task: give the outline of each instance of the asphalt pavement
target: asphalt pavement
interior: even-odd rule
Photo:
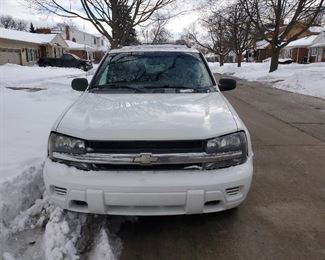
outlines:
[[[268,87],[261,83],[238,80],[238,89],[224,93],[247,126],[251,134],[254,153],[254,175],[251,190],[246,200],[237,210],[226,212],[202,215],[173,216],[161,217],[141,217],[133,223],[127,222],[121,225],[118,235],[122,239],[123,247],[121,259],[141,260],[176,259],[283,259],[325,259],[325,100],[292,93]]]

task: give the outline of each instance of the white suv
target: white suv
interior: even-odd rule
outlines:
[[[236,81],[229,79],[223,79],[217,84],[204,58],[198,51],[184,46],[170,45],[160,46],[135,46],[112,50],[104,58],[90,83],[85,79],[73,79],[72,84],[73,89],[83,91],[82,95],[64,112],[56,122],[49,136],[48,155],[44,170],[44,178],[47,190],[52,200],[62,208],[74,211],[102,214],[133,215],[164,215],[205,213],[220,211],[236,207],[245,199],[250,187],[253,171],[253,156],[249,134],[242,121],[220,91],[235,89]]]

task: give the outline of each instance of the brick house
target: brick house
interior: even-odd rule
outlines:
[[[313,62],[324,62],[325,60],[325,28],[323,32],[322,32],[317,35],[312,35],[290,42],[285,48],[285,49],[290,51],[291,53],[291,58],[296,62],[302,63]]]
[[[260,62],[272,56],[272,51],[271,46],[266,40],[262,40],[255,43],[256,57],[256,61]],[[298,39],[313,35],[317,35],[324,30],[325,30],[323,27],[317,26],[312,26],[305,31],[305,32],[300,35]],[[302,23],[297,23],[289,32],[287,36],[289,38],[293,37],[295,35],[300,31],[305,28],[305,25],[301,24]],[[291,58],[291,56],[295,57],[291,51],[286,48],[280,53],[281,58]],[[302,56],[303,58],[305,53],[306,55],[306,50],[301,50],[299,56],[304,55]],[[282,32],[286,29],[286,26],[282,26],[279,31]],[[293,51],[296,53],[293,53],[297,55],[296,51]]]

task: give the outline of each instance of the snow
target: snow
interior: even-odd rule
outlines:
[[[261,40],[261,41],[256,42],[256,49],[264,49],[268,47],[270,43],[269,42],[265,40]]]
[[[116,216],[114,224],[112,217],[102,216],[99,222],[98,216],[65,211],[55,206],[49,199],[45,190],[42,176],[44,162],[47,152],[47,137],[56,118],[81,94],[71,89],[70,84],[71,80],[76,77],[86,77],[90,80],[94,71],[84,72],[78,69],[48,67],[44,68],[8,64],[0,66],[0,220],[0,259],[47,259],[52,260],[79,259],[82,251],[99,257],[104,256],[108,259],[117,259],[121,251],[121,242],[115,234],[119,229],[119,225],[128,219]],[[97,245],[92,245],[93,241],[98,241]],[[95,231],[104,229],[99,234]],[[108,226],[115,231],[108,230]]]
[[[325,32],[325,27],[317,26],[310,26],[308,30],[312,33],[318,33]]]
[[[291,42],[285,47],[287,48],[291,48],[304,47],[308,47],[313,44],[314,40],[319,36],[317,35],[310,35],[312,36],[307,36],[297,40]]]
[[[312,47],[314,48],[325,47],[325,42],[319,42],[321,43],[316,43],[311,46]]]
[[[188,46],[182,45],[165,44],[159,45],[153,45],[149,44],[151,45],[144,45],[130,46],[126,46],[119,49],[114,49],[110,50],[110,53],[130,52],[149,52],[153,51],[168,52],[179,52],[177,51],[185,52],[198,53],[197,49],[186,47]]]
[[[4,177],[15,177],[16,174],[21,172],[26,165],[33,165],[37,161],[42,161],[46,155],[47,138],[54,121],[70,103],[78,97],[79,93],[72,90],[69,84],[73,77],[80,77],[85,76],[84,72],[78,69],[28,67],[7,64],[0,67],[0,77],[1,105],[0,121],[5,122],[0,129],[0,151],[1,155],[0,162],[0,184]],[[11,88],[16,88],[19,90],[9,89]]]
[[[82,50],[93,51],[96,50],[92,47],[88,45],[84,44],[77,43],[69,40],[65,40],[68,45],[68,49],[73,50]]]
[[[238,69],[237,64],[232,63],[228,63],[221,67],[220,67],[218,63],[208,63],[214,73],[219,73],[225,75],[229,75],[244,79],[251,81],[259,81],[266,82],[270,86],[288,91],[312,96],[316,97],[325,98],[325,63],[300,64],[294,63],[286,65],[279,65],[279,69],[274,72],[268,73],[270,64],[268,61],[264,63],[242,63],[242,67]]]
[[[12,30],[10,29],[0,28],[0,38],[8,39],[13,40],[27,42],[39,44],[46,44],[51,42],[56,36],[56,34],[45,34],[33,33],[22,31]]]

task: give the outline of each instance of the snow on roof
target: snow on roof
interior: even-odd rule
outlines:
[[[144,45],[130,46],[126,46],[119,49],[114,49],[109,52],[112,53],[131,52],[150,52],[154,51],[167,52],[185,52],[200,53],[195,49],[193,49],[183,45],[163,44],[161,45]]]
[[[290,42],[286,47],[289,48],[306,47],[308,47],[312,45],[314,40],[319,36],[317,35],[310,35],[312,36],[307,36],[303,38]]]
[[[56,34],[43,34],[33,33],[22,31],[11,30],[11,29],[0,28],[0,38],[8,39],[13,40],[25,42],[27,42],[39,44],[47,44],[49,43],[55,38]]]
[[[313,44],[311,47],[315,48],[320,47],[325,47],[325,42],[321,42],[319,43]]]
[[[256,49],[264,49],[269,46],[269,42],[265,40],[261,40],[261,41],[256,42]]]
[[[317,26],[310,26],[308,30],[312,33],[320,33],[324,31],[325,31],[325,27]]]
[[[88,45],[84,44],[77,43],[69,40],[65,40],[68,45],[68,49],[73,50],[80,50],[93,51],[96,50],[92,47]]]

